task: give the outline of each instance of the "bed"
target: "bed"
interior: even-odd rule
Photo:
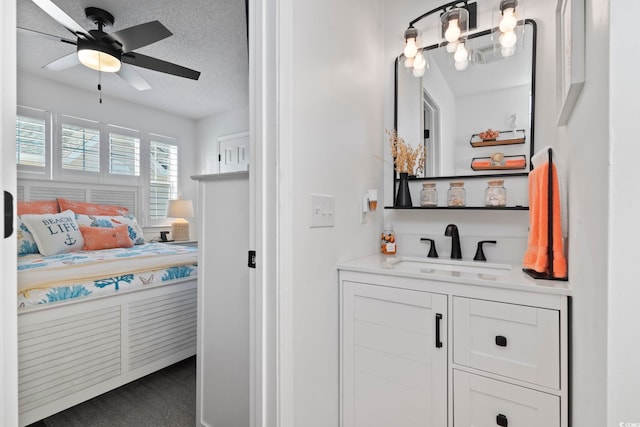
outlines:
[[[197,248],[183,246],[140,242],[133,246],[91,250],[77,250],[51,255],[38,252],[18,256],[19,424],[25,426],[196,354],[196,312]],[[21,215],[24,220],[30,215]]]

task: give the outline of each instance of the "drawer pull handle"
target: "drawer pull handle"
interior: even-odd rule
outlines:
[[[441,348],[443,345],[440,335],[440,322],[442,318],[442,314],[438,313],[436,313],[435,320],[435,344],[436,348]]]
[[[502,414],[498,414],[496,418],[496,424],[502,427],[507,427],[508,425],[508,420],[506,416]]]
[[[496,345],[503,347],[506,347],[507,345],[507,339],[505,336],[501,336],[499,335],[495,337],[495,341]]]

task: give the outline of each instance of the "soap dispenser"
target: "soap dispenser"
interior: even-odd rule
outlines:
[[[381,253],[388,255],[395,255],[397,250],[394,232],[391,224],[385,224],[383,233],[381,235]]]

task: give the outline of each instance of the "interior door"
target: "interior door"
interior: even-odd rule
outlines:
[[[17,253],[15,231],[5,238],[5,224],[2,220],[1,230],[3,238],[0,248],[0,269],[3,273],[0,282],[0,383],[0,425],[11,426],[18,424],[17,409],[17,319],[16,296],[16,261]],[[16,2],[3,0],[0,4],[0,45],[2,53],[0,60],[0,157],[2,164],[0,168],[0,187],[15,200],[16,190],[15,139],[16,102],[16,69],[17,65],[16,52]],[[15,204],[8,212],[10,225],[15,228]],[[4,197],[1,203],[3,213],[5,209]]]

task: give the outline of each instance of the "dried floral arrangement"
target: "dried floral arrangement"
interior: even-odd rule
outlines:
[[[410,175],[416,175],[422,173],[424,170],[426,153],[424,145],[420,144],[416,149],[406,143],[403,138],[399,137],[395,129],[390,130],[392,131],[385,130],[387,136],[388,134],[391,151],[394,161],[395,170],[400,173],[407,173]]]

